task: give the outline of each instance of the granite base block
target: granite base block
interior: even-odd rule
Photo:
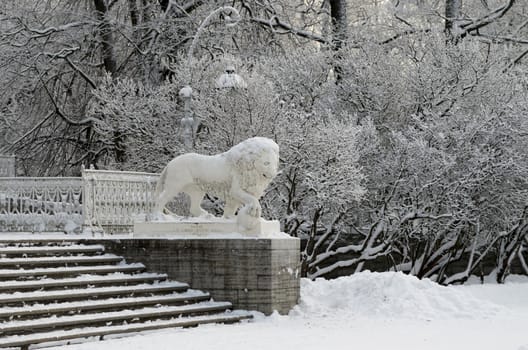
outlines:
[[[298,238],[287,237],[282,238],[187,238],[183,239],[137,238],[122,240],[106,240],[102,241],[107,251],[124,256],[128,262],[140,262],[146,265],[148,271],[168,274],[170,279],[188,283],[192,288],[208,291],[215,300],[230,301],[236,309],[254,310],[269,314],[275,310],[282,314],[286,314],[298,303],[300,292],[300,265],[299,261],[300,245]]]

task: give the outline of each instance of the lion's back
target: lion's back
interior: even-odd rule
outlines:
[[[230,170],[226,159],[221,154],[212,156],[193,153],[186,153],[175,158],[166,166],[171,174],[185,177],[192,181],[198,180],[206,182],[223,182],[228,178]]]

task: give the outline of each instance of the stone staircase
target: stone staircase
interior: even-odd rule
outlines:
[[[107,335],[123,334],[173,327],[188,327],[209,323],[232,323],[252,317],[247,311],[230,311],[232,303],[212,301],[208,293],[190,289],[187,284],[168,280],[165,274],[147,273],[144,265],[140,263],[126,263],[122,257],[104,253],[104,246],[96,244],[80,244],[74,241],[52,240],[0,240],[0,348],[16,348],[27,349],[32,344],[59,343],[64,344],[73,339],[102,339]]]

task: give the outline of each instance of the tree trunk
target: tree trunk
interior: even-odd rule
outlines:
[[[114,42],[112,29],[107,17],[108,8],[105,0],[94,0],[97,18],[100,23],[97,29],[102,41],[102,56],[105,70],[114,76],[117,71],[117,65],[114,53]],[[118,132],[114,132],[114,143],[116,147],[115,158],[116,162],[123,163],[125,160],[125,152],[124,147],[122,144],[122,135]]]
[[[448,41],[456,43],[458,36],[460,35],[458,27],[458,24],[461,17],[462,7],[462,0],[446,0],[445,9],[445,31]]]
[[[146,23],[150,22],[151,18],[151,5],[149,2],[149,0],[142,0],[143,13],[142,16],[142,23]],[[167,5],[168,7],[168,3],[167,1]]]
[[[166,12],[169,4],[169,0],[159,0],[159,2],[162,12]]]
[[[330,11],[332,23],[333,37],[332,43],[333,49],[337,52],[335,58],[334,70],[336,81],[339,82],[342,78],[343,72],[343,68],[339,62],[341,57],[339,51],[341,49],[347,38],[347,23],[346,4],[346,0],[329,0],[330,7]]]
[[[316,243],[316,236],[319,219],[321,218],[322,213],[323,209],[320,207],[316,209],[314,214],[310,231],[310,235],[306,243],[305,249],[301,254],[301,277],[307,277],[309,272],[309,266],[312,261],[314,257],[314,250]]]
[[[94,0],[94,3],[96,11],[96,16],[100,24],[98,27],[99,34],[102,40],[102,54],[104,66],[107,72],[114,74],[117,70],[117,66],[113,48],[114,48],[114,43],[111,26],[108,20],[106,15],[108,11],[108,8],[104,0]]]
[[[346,0],[329,0],[333,31],[333,44],[335,49],[337,50],[342,47],[343,42],[347,39],[347,23],[346,4]]]
[[[139,16],[137,4],[136,0],[128,0],[130,17],[132,26],[135,28],[136,28],[139,22]]]
[[[510,273],[512,263],[528,236],[528,207],[525,207],[520,220],[512,229],[509,233],[501,238],[498,249],[497,264],[497,274],[496,279],[498,283],[504,283],[506,278]]]

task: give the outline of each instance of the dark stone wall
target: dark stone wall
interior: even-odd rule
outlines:
[[[129,262],[141,262],[147,266],[148,271],[168,274],[170,279],[188,283],[192,288],[209,292],[216,301],[232,301],[234,308],[260,311],[268,315],[275,310],[283,314],[288,312],[298,303],[300,292],[300,270],[299,255],[300,249],[299,240],[295,238],[265,239],[136,239],[116,240],[108,239],[90,241],[105,245],[107,252],[123,256]]]

